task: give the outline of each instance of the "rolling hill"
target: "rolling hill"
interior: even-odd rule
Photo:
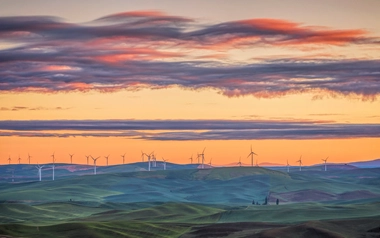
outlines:
[[[80,167],[62,164],[62,176],[57,180],[6,182],[0,183],[0,234],[12,237],[156,237],[287,237],[319,237],[351,237],[379,235],[378,226],[380,222],[380,168],[368,169],[309,170],[286,172],[259,167],[227,167],[200,169],[194,168],[148,171],[144,171],[140,163],[131,165],[100,167],[100,174],[94,175],[88,174],[92,168],[84,166]],[[358,227],[345,227],[344,221],[357,221]],[[252,202],[263,204],[266,197],[270,205],[253,205]],[[24,169],[25,177],[32,170]],[[281,204],[275,206],[277,198]],[[120,169],[129,171],[120,173]]]

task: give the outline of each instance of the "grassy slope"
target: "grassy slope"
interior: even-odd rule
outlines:
[[[284,231],[298,235],[293,237],[322,237],[346,237],[345,233],[332,224],[329,220],[354,219],[364,218],[379,220],[380,214],[379,197],[365,200],[347,201],[336,200],[322,203],[291,203],[278,206],[254,206],[250,205],[252,199],[261,201],[269,193],[279,195],[290,192],[307,190],[318,191],[335,195],[349,191],[361,190],[380,193],[380,189],[377,182],[380,178],[380,170],[361,170],[306,173],[293,173],[289,174],[260,168],[236,168],[198,169],[107,174],[92,176],[83,176],[51,181],[35,182],[15,184],[0,184],[0,200],[29,201],[31,205],[23,204],[0,204],[0,234],[15,236],[40,237],[134,237],[161,235],[158,237],[176,237],[180,236],[197,237],[196,234],[212,234],[215,225],[221,223],[226,224],[226,234],[238,234],[242,237],[256,233],[268,237],[276,237]],[[280,225],[272,229],[274,233],[266,231],[265,224],[256,229],[246,227],[234,233],[227,224],[232,223],[236,225],[241,222],[274,222]],[[313,223],[312,220],[325,220],[321,223]],[[68,202],[71,197],[74,201]]]
[[[278,206],[227,207],[221,208],[206,205],[175,203],[153,204],[144,204],[141,208],[134,210],[127,204],[120,204],[120,210],[112,209],[114,204],[105,209],[108,205],[92,207],[79,206],[67,203],[53,203],[32,206],[21,204],[12,204],[12,206],[6,206],[6,215],[10,217],[17,215],[28,215],[26,222],[19,220],[17,224],[0,224],[0,234],[13,236],[42,237],[175,237],[182,235],[186,237],[198,237],[202,234],[217,234],[222,231],[227,233],[231,233],[231,237],[242,237],[258,233],[262,235],[256,237],[286,237],[286,234],[294,234],[287,237],[319,237],[338,237],[355,237],[353,231],[357,232],[375,228],[380,222],[380,203],[336,206],[317,204],[288,205]],[[362,220],[367,217],[366,223],[355,223],[356,228],[348,227],[350,232],[345,231],[343,222],[339,220],[358,217]],[[265,225],[264,221],[271,221],[272,225]],[[243,223],[251,223],[243,227]],[[268,226],[273,229],[267,231]],[[59,217],[52,218],[54,214]],[[3,206],[1,212],[5,212]],[[45,222],[35,223],[42,220]]]

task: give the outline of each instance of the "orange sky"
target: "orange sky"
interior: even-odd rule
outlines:
[[[4,38],[0,40],[0,54],[6,56],[0,65],[0,122],[6,120],[68,120],[99,119],[174,120],[179,119],[301,121],[312,121],[368,125],[373,124],[380,125],[380,89],[378,71],[380,59],[380,24],[375,10],[380,8],[379,1],[351,2],[342,6],[336,3],[325,4],[312,1],[274,1],[255,3],[243,0],[230,4],[211,1],[188,4],[165,0],[159,4],[148,1],[133,2],[117,1],[112,5],[100,0],[90,8],[71,0],[64,3],[49,3],[39,0],[36,4],[15,1],[0,8],[0,16],[51,16],[62,17],[62,27],[68,27],[63,36],[47,27],[43,33],[32,32],[39,27],[4,33]],[[55,151],[57,162],[69,162],[69,153],[74,153],[74,162],[85,163],[85,155],[104,156],[110,154],[110,165],[122,162],[120,155],[126,153],[127,162],[141,161],[141,152],[156,151],[158,159],[164,158],[176,163],[188,163],[192,153],[195,162],[196,153],[206,147],[206,162],[212,158],[213,164],[229,164],[242,158],[242,162],[248,164],[247,157],[251,144],[258,155],[258,161],[285,164],[287,159],[291,165],[302,155],[305,166],[321,162],[328,155],[329,161],[338,163],[369,160],[380,158],[380,135],[363,136],[334,139],[249,139],[165,141],[112,137],[70,137],[66,138],[44,137],[0,136],[0,164],[6,164],[9,156],[15,164],[19,155],[25,163],[29,152],[33,163],[47,163],[51,161],[50,155]],[[81,27],[98,24],[99,17],[109,20],[101,23],[109,28],[91,32],[90,37],[85,33],[79,38],[71,32],[70,23],[85,22]],[[130,32],[126,36],[119,33],[130,29],[116,30],[113,22],[134,20],[136,16],[144,20],[132,26],[147,34],[142,37]],[[45,33],[45,38],[29,38],[22,40],[21,34],[33,36]],[[184,35],[165,30],[185,29]],[[40,54],[39,58],[27,58],[36,53]],[[0,133],[17,131],[0,129]],[[150,29],[161,27],[158,33]],[[204,10],[199,10],[198,4],[202,4]],[[97,163],[104,165],[104,158]],[[45,59],[51,53],[58,54]]]

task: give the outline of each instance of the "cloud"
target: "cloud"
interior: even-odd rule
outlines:
[[[71,108],[59,107],[31,107],[19,106],[15,106],[13,107],[2,107],[1,106],[0,111],[18,111],[27,110],[31,111],[48,110],[67,110]]]
[[[324,27],[306,26],[302,24],[278,19],[252,19],[214,24],[201,23],[193,19],[151,11],[117,13],[102,17],[87,23],[68,23],[57,17],[43,16],[13,17],[0,17],[0,42],[17,43],[17,47],[0,50],[0,91],[23,92],[60,92],[97,90],[103,92],[109,92],[121,90],[138,90],[142,88],[160,88],[177,87],[197,90],[211,88],[228,97],[234,97],[250,95],[261,98],[279,97],[284,95],[308,92],[318,97],[340,95],[375,100],[380,92],[380,59],[332,59],[327,57],[317,58],[296,58],[262,59],[254,61],[230,63],[228,53],[230,49],[244,49],[264,46],[269,47],[281,47],[316,46],[321,47],[358,45],[379,45],[380,39],[360,29],[331,29]]]
[[[263,139],[326,139],[349,138],[380,138],[380,124],[350,124],[324,123],[316,121],[268,121],[222,120],[55,120],[53,121],[0,121],[0,136],[44,137],[74,137],[78,136],[93,137],[121,137],[135,139],[169,141],[214,140],[240,140]],[[73,132],[67,133],[68,130]]]

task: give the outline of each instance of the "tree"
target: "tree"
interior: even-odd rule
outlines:
[[[279,199],[276,199],[276,205],[279,205]]]
[[[269,198],[265,197],[265,201],[263,205],[268,205],[268,199]]]

